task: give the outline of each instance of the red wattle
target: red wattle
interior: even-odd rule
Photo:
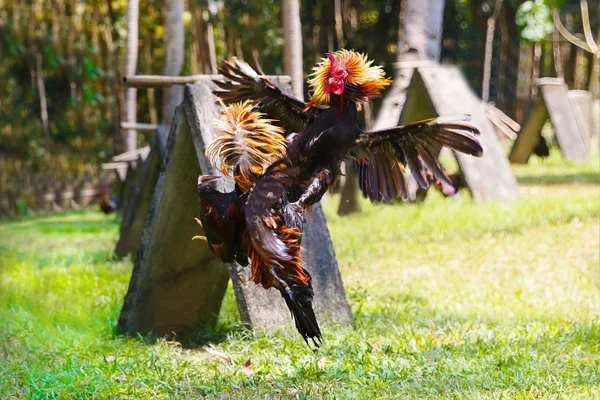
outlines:
[[[330,84],[331,88],[330,89],[332,93],[336,95],[340,95],[343,93],[344,89],[344,81],[343,79],[341,80],[335,80]],[[326,93],[328,92],[327,90]]]

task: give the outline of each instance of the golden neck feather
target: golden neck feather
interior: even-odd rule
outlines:
[[[373,66],[373,60],[369,60],[365,54],[358,53],[353,50],[340,49],[333,54],[339,65],[345,69],[348,74],[346,80],[345,89],[341,97],[347,101],[352,101],[358,104],[362,104],[370,99],[380,95],[380,91],[390,85],[392,81],[390,78],[385,78],[385,72],[381,66]],[[331,93],[325,93],[325,82],[329,78],[331,67],[331,60],[324,58],[313,68],[313,72],[308,82],[310,86],[310,98],[308,106],[331,105],[332,97]]]

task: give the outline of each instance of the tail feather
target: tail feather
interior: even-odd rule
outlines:
[[[322,342],[322,336],[312,305],[312,300],[314,296],[312,286],[309,281],[307,284],[295,284],[285,289],[280,289],[280,292],[285,301],[287,306],[291,313],[297,329],[307,344],[310,339],[317,348]]]
[[[281,238],[288,248],[288,253],[291,259],[280,263],[271,263],[270,271],[275,281],[275,285],[280,291],[291,313],[298,331],[306,342],[311,339],[317,347],[321,341],[321,333],[312,306],[312,301],[314,297],[311,281],[312,279],[309,273],[303,266],[303,261],[301,255],[301,239],[302,235],[299,229],[295,228],[290,228],[286,225],[279,225],[276,230],[277,235]]]

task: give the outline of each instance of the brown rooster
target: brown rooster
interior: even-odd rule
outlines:
[[[309,274],[304,267],[300,255],[300,245],[303,226],[303,210],[292,209],[283,188],[287,178],[297,174],[296,168],[291,168],[284,162],[274,163],[286,156],[286,142],[283,129],[272,124],[272,120],[263,118],[263,114],[253,111],[251,102],[235,103],[224,109],[222,118],[214,123],[215,128],[222,134],[206,148],[206,155],[214,168],[235,182],[234,191],[223,193],[212,187],[211,183],[220,177],[214,176],[201,176],[197,185],[201,204],[200,222],[207,236],[196,236],[195,239],[204,239],[217,257],[226,263],[235,261],[246,267],[250,261],[252,280],[266,289],[273,287],[280,291],[294,319],[297,328],[305,340],[311,339],[316,346],[320,341],[321,335],[312,306],[313,292]],[[264,251],[264,242],[271,248],[278,248],[281,256],[274,258]]]
[[[101,210],[104,214],[109,214],[113,213],[117,211],[117,205],[116,201],[112,198],[111,198],[109,194],[109,190],[107,188],[103,188],[101,192],[101,196],[99,201],[99,205]]]

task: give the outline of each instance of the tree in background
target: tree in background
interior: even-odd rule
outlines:
[[[12,170],[65,171],[98,164],[125,149],[118,122],[131,118],[141,122],[168,121],[162,108],[166,95],[163,90],[138,90],[136,99],[137,110],[126,113],[126,92],[119,80],[126,72],[127,31],[127,0],[62,0],[42,1],[0,0],[0,154],[8,161],[4,164]],[[569,32],[583,32],[578,0],[504,0],[493,35],[489,90],[489,100],[513,117],[524,116],[532,95],[534,73],[538,68],[540,76],[563,75],[570,88],[583,89],[593,83],[593,55],[577,48],[555,34],[551,30],[534,39],[530,34],[537,31],[533,23],[540,20],[538,10],[560,6],[560,17]],[[274,0],[187,0],[183,5],[184,48],[180,74],[215,72],[216,61],[236,55],[251,62],[256,56],[267,74],[284,74],[282,3]],[[365,52],[392,75],[395,61],[409,59],[412,33],[405,34],[418,19],[408,17],[412,0],[317,0],[299,2],[304,80],[312,67],[326,52],[343,46]],[[495,8],[495,0],[447,0],[443,8],[442,61],[458,63],[475,91],[482,92],[484,71],[483,64],[487,23]],[[140,55],[135,70],[148,74],[163,74],[166,70],[167,47],[165,41],[169,7],[159,0],[139,0],[139,40],[128,42],[132,50],[139,48]],[[589,2],[592,32],[599,32],[598,1]],[[415,12],[430,13],[441,8],[443,3],[434,1],[433,6],[419,1]],[[125,140],[131,148],[144,143],[140,140]]]
[[[165,35],[166,56],[164,74],[174,76],[180,75],[182,71],[184,62],[185,36],[183,19],[184,7],[184,0],[167,0],[167,13]],[[169,87],[166,91],[164,98],[162,120],[163,124],[170,125],[173,118],[176,107],[180,105],[183,100],[183,86],[176,85]]]
[[[401,28],[398,33],[397,60],[399,64],[394,78],[394,82],[387,94],[373,128],[377,129],[392,126],[399,121],[402,108],[406,98],[406,92],[413,74],[414,66],[424,62],[439,61],[441,49],[443,21],[444,0],[403,0],[400,17],[401,23]]]
[[[287,75],[291,76],[292,80],[292,90],[293,94],[303,100],[304,97],[304,78],[302,56],[302,36],[300,20],[299,0],[287,0],[282,2],[282,17],[284,45],[284,70]]]
[[[127,21],[127,33],[125,71],[125,75],[136,75],[138,53],[138,31],[139,9],[139,4],[138,0],[127,0],[127,11],[126,15]],[[125,119],[127,122],[136,123],[137,105],[137,89],[133,88],[126,88],[126,104]],[[126,130],[124,140],[124,151],[131,151],[137,149],[137,132],[134,130]]]

